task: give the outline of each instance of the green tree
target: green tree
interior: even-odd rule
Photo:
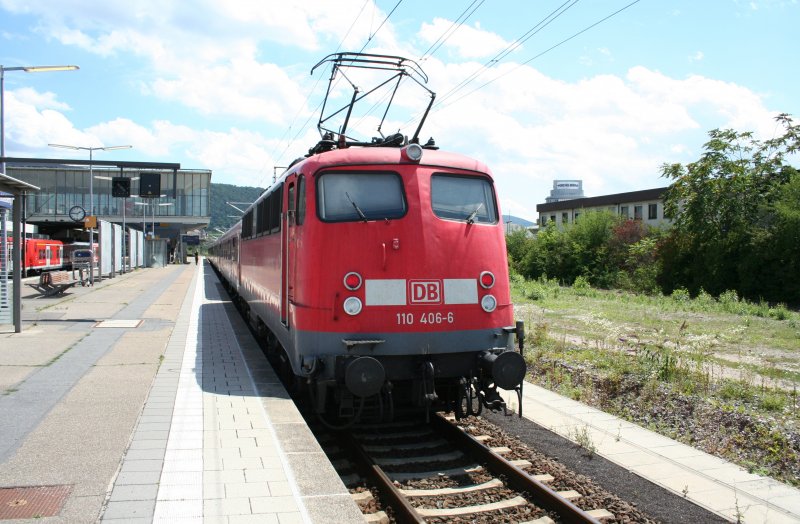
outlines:
[[[510,268],[517,273],[524,274],[522,264],[531,248],[532,240],[525,229],[521,229],[512,232],[506,236],[506,242]]]
[[[786,198],[788,207],[792,207],[791,193],[786,196],[784,187],[798,171],[786,163],[787,158],[798,151],[800,129],[783,113],[776,118],[785,131],[780,137],[762,142],[755,139],[752,133],[729,130],[714,130],[709,133],[710,139],[704,146],[705,152],[697,161],[684,166],[680,164],[663,165],[662,175],[674,181],[665,198],[665,214],[675,217],[669,237],[661,245],[662,262],[661,285],[667,292],[683,285],[696,293],[701,288],[716,294],[732,288],[751,298],[774,298],[761,293],[762,289],[774,289],[774,275],[764,274],[764,263],[776,255],[774,243],[778,225],[785,223],[776,203]],[[757,280],[763,284],[753,285]]]
[[[524,256],[518,263],[519,272],[528,278],[536,279],[542,276],[557,279],[570,286],[579,275],[585,278],[595,287],[614,287],[619,267],[625,257],[625,250],[620,251],[618,258],[613,257],[618,252],[610,248],[615,229],[622,220],[613,214],[606,212],[592,212],[583,213],[573,224],[565,224],[560,228],[552,223],[548,224],[529,244]]]

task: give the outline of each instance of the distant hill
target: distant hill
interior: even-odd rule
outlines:
[[[507,214],[503,214],[502,219],[503,223],[511,222],[519,225],[525,228],[535,225],[535,223],[519,217],[513,215]]]
[[[243,186],[237,186],[228,184],[216,183],[211,183],[210,203],[211,211],[211,216],[208,231],[213,231],[215,227],[226,230],[239,220],[240,213],[226,202],[244,202],[247,204],[233,204],[241,209],[245,209],[250,203],[254,202],[263,191],[263,188]]]

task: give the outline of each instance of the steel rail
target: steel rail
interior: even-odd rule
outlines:
[[[360,470],[363,475],[371,480],[376,486],[387,505],[393,509],[395,519],[402,524],[409,523],[426,524],[424,520],[386,474],[381,467],[375,464],[354,436],[349,433],[339,433],[337,440],[343,448],[348,450],[355,461],[356,468]]]
[[[594,518],[571,502],[559,495],[549,487],[526,473],[461,429],[445,420],[440,414],[431,418],[431,426],[469,451],[478,462],[487,463],[492,474],[504,476],[507,483],[514,489],[530,493],[536,498],[532,503],[558,514],[565,523],[583,523],[600,524],[600,521]]]

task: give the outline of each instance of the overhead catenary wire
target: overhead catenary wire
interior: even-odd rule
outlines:
[[[276,158],[276,163],[280,162],[286,153],[298,139],[307,129],[316,111],[318,111],[322,105],[321,101],[310,114],[299,130],[294,136],[281,153],[280,157]],[[370,43],[404,0],[398,0],[396,4],[374,31],[371,31],[365,43],[361,48],[359,52],[363,52]],[[315,90],[323,75],[320,75],[314,85]],[[365,3],[359,11],[356,20],[364,10]],[[337,48],[337,52],[344,41],[344,37]],[[310,98],[312,93],[310,93],[306,100],[306,104]],[[289,132],[287,131],[284,136]]]
[[[286,130],[270,154],[270,158],[275,158],[274,162],[278,164],[291,146],[304,131],[313,116],[315,111],[319,109],[321,103],[311,112],[309,118],[304,122],[300,132],[291,140],[286,145],[279,157],[275,157],[278,148],[285,138],[290,134],[295,123],[300,114],[315,92],[322,78],[321,74],[317,78],[305,99],[303,103],[298,109]],[[334,52],[338,52],[362,15],[367,4],[371,0],[365,0],[356,14],[347,31],[340,41]],[[264,173],[258,184],[262,183],[267,175],[265,171],[266,165],[260,170]]]
[[[451,24],[423,54],[419,60],[419,62],[434,54],[469,18],[486,0],[473,0],[458,16],[455,21]],[[385,94],[377,101],[356,121],[353,127],[356,127],[373,113],[378,106],[391,96],[391,92]]]
[[[368,38],[364,45],[358,53],[365,51],[364,50],[369,44],[388,20],[404,0],[399,0],[392,9],[387,15],[377,28]]]
[[[433,56],[444,43],[452,37],[455,33],[471,16],[484,2],[485,0],[473,0],[471,4],[464,9],[454,22],[452,22],[448,29],[441,34],[437,39],[422,55],[419,59],[419,61],[426,60],[429,56]],[[477,7],[474,5],[478,3]]]
[[[444,109],[483,88],[515,71],[521,67],[546,54],[613,17],[631,7],[642,0],[634,0],[623,7],[577,32],[559,42],[518,65],[510,70],[499,75],[485,83],[466,93],[454,100],[446,104],[436,106],[430,111],[433,112],[437,109]]]
[[[448,91],[438,97],[436,106],[442,105],[448,99],[467,86],[471,82],[496,65],[512,52],[520,47],[521,45],[561,16],[568,10],[581,0],[567,0],[555,9],[520,36],[513,41],[491,59],[486,62],[470,75]]]

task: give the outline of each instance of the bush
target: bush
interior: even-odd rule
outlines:
[[[671,297],[673,300],[679,303],[687,303],[691,301],[691,297],[689,291],[685,288],[677,288],[672,292]]]
[[[767,393],[760,398],[759,405],[763,410],[773,412],[778,412],[783,410],[786,404],[786,400],[785,396],[778,393]]]
[[[768,309],[768,315],[772,318],[779,320],[787,320],[790,316],[790,311],[787,309],[785,304],[778,304],[776,307]]]
[[[587,278],[583,276],[578,276],[572,284],[572,288],[578,296],[584,296],[588,295],[592,291],[592,287]]]

